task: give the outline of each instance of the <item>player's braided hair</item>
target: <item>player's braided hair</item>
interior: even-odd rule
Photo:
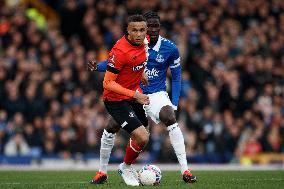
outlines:
[[[149,11],[143,14],[143,16],[144,16],[146,20],[151,19],[158,19],[160,22],[160,18],[158,14],[156,13],[158,12]]]

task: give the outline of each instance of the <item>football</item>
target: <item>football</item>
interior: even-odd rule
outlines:
[[[141,169],[138,173],[139,178],[141,185],[155,185],[155,186],[160,184],[162,176],[161,171],[157,166],[153,165],[146,165],[141,168]]]

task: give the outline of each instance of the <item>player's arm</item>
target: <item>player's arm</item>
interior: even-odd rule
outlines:
[[[107,68],[107,65],[108,61],[106,60],[103,61],[98,63],[95,61],[89,61],[87,64],[88,68],[87,66],[88,70],[92,71],[105,72]]]
[[[121,51],[117,50],[112,50],[108,59],[107,67],[106,68],[106,72],[104,78],[103,85],[104,89],[115,92],[116,93],[130,97],[134,97],[135,91],[127,89],[116,82],[116,80],[120,71],[124,66],[124,61],[123,59],[124,55]]]
[[[117,75],[118,77],[117,73],[113,73],[110,69],[110,71],[107,70],[105,75],[103,83],[103,87],[106,89],[114,92],[120,94],[136,99],[138,103],[142,104],[146,104],[147,105],[150,103],[149,98],[147,95],[143,94],[138,91],[134,91],[123,87],[119,84],[116,81]]]
[[[130,97],[134,97],[135,91],[122,87],[121,85],[116,82],[116,79],[118,75],[117,73],[112,73],[114,72],[110,71],[107,70],[104,77],[103,86],[106,89],[114,92],[120,94]]]
[[[175,107],[175,110],[177,110],[177,108],[179,100],[181,89],[181,70],[180,61],[179,52],[177,48],[175,48],[172,53],[171,58],[170,68],[172,76],[172,102]]]

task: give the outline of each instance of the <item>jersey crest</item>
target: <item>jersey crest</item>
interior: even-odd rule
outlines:
[[[165,60],[162,55],[163,54],[157,54],[156,61],[160,63],[164,62]]]

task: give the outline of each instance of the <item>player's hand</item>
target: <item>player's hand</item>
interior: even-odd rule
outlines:
[[[147,75],[144,73],[142,75],[141,81],[144,86],[148,86],[149,84]]]
[[[145,105],[149,105],[150,103],[149,97],[148,96],[137,91],[136,91],[134,95],[134,97],[137,101],[139,103]]]
[[[94,60],[90,61],[87,63],[87,70],[92,71],[96,71],[97,69],[97,62]]]

